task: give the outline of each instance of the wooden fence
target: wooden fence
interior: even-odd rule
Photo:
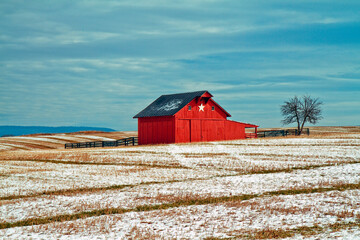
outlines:
[[[283,136],[294,135],[298,135],[298,130],[296,129],[285,129],[283,130],[277,130],[261,131],[257,132],[257,136],[260,138],[261,137],[270,137]],[[309,128],[304,128],[302,132],[302,134],[305,134],[310,135],[310,131]]]
[[[248,138],[257,138],[258,137],[256,133],[245,133],[245,137]]]
[[[66,143],[65,145],[65,149],[68,148],[84,148],[103,147],[123,146],[134,145],[138,145],[138,137],[128,137],[130,138],[119,139],[121,140],[109,141],[102,141],[88,142],[70,143]]]

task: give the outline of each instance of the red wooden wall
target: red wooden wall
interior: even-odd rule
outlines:
[[[175,122],[173,116],[165,116],[161,117],[150,117],[138,118],[138,137],[139,145],[148,144],[172,143],[176,142],[175,141],[175,134],[174,130]]]
[[[228,120],[225,123],[225,129],[226,133],[225,140],[246,139],[245,132],[245,126],[247,125],[239,122]]]
[[[230,140],[239,139],[245,139],[245,124],[233,121],[227,120],[222,120],[194,119],[176,119],[175,124],[176,128],[175,141],[177,143],[189,142],[212,141]]]

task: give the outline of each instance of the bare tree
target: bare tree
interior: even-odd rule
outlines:
[[[296,96],[283,103],[285,104],[281,106],[281,111],[284,118],[282,121],[283,125],[294,123],[298,123],[297,124],[298,131],[296,132],[300,135],[306,122],[313,124],[316,124],[322,117],[321,115],[322,111],[321,106],[323,103],[317,98],[312,98],[306,95],[301,98],[299,98]]]

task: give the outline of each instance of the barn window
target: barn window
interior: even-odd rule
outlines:
[[[213,107],[212,105],[212,111],[216,110],[215,109],[214,105]]]
[[[188,109],[190,112],[191,110],[191,106],[189,104]]]

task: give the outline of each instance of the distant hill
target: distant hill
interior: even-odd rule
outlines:
[[[5,136],[16,136],[32,134],[45,133],[65,133],[83,131],[95,131],[112,132],[116,130],[108,128],[92,127],[82,127],[68,126],[58,127],[36,126],[0,126],[0,137]]]

